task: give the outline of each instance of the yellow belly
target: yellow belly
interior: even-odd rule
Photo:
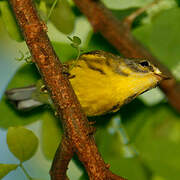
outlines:
[[[99,115],[112,111],[118,110],[118,106],[122,105],[123,99],[120,94],[117,96],[118,87],[117,84],[117,79],[118,80],[115,73],[110,71],[109,72],[108,74],[103,74],[99,72],[85,67],[87,65],[82,62],[81,61],[81,66],[83,66],[83,68],[81,67],[73,68],[71,72],[71,75],[75,75],[75,77],[71,79],[70,80],[70,81],[77,96],[80,102],[83,109],[87,116],[92,116]],[[114,73],[111,77],[110,73]]]
[[[142,73],[126,72],[130,74],[128,76],[120,73],[114,72],[112,67],[107,65],[102,65],[103,61],[99,62],[90,62],[82,60],[78,60],[77,66],[72,68],[70,71],[70,74],[75,77],[70,80],[73,88],[80,102],[83,109],[87,116],[94,116],[104,114],[113,111],[117,111],[123,104],[127,103],[143,92],[152,87],[156,85],[158,81],[156,77],[151,73]]]

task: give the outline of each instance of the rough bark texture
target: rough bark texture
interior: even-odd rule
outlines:
[[[77,99],[71,86],[67,78],[63,76],[63,67],[55,53],[48,38],[46,33],[47,29],[46,25],[41,21],[38,16],[35,8],[33,5],[32,0],[9,0],[17,20],[24,35],[25,40],[28,46],[34,61],[38,69],[54,103],[58,114],[61,120],[63,125],[64,133],[65,138],[63,138],[62,145],[58,150],[51,171],[51,175],[52,179],[56,180],[63,179],[67,179],[65,172],[69,161],[72,156],[73,152],[77,153],[80,160],[84,165],[91,180],[96,180],[122,180],[124,179],[111,173],[99,153],[95,143],[94,138],[91,134],[92,130],[85,115],[81,110],[80,104]],[[59,170],[60,166],[63,170]]]
[[[52,164],[50,172],[51,178],[52,179],[63,179],[68,180],[68,177],[66,176],[66,172],[68,168],[68,165],[74,154],[72,146],[68,140],[64,135],[61,142],[61,143],[56,152],[54,160]]]
[[[89,20],[93,27],[95,32],[100,32],[120,53],[126,57],[133,58],[145,58],[149,60],[154,64],[158,66],[162,72],[172,78],[169,80],[165,80],[161,82],[160,86],[161,90],[165,93],[171,105],[179,112],[180,112],[180,84],[178,84],[173,76],[169,70],[164,66],[146,49],[133,37],[130,31],[129,26],[127,23],[128,22],[124,23],[116,19],[112,14],[103,4],[98,1],[94,0],[74,0],[75,3],[82,13],[87,16],[88,20]]]

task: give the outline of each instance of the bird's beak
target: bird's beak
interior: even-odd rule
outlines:
[[[166,80],[172,79],[171,78],[171,77],[163,74],[161,73],[155,73],[155,74],[159,81]]]
[[[158,81],[166,80],[171,79],[171,77],[167,75],[166,75],[159,70],[159,68],[155,67],[154,68],[154,75],[157,77]]]

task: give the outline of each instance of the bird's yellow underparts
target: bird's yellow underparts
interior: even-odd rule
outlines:
[[[110,112],[114,112],[118,110],[123,104],[127,104],[133,99],[144,92],[154,87],[161,81],[166,78],[162,74],[158,68],[151,64],[148,60],[142,59],[128,59],[117,56],[107,52],[101,51],[94,51],[88,53],[82,54],[77,61],[78,62],[71,61],[65,64],[69,78],[71,84],[77,96],[86,115],[91,116],[101,115]],[[49,97],[47,101],[42,98],[47,98],[47,94],[45,95],[39,90],[39,86],[36,86],[36,90],[33,89],[33,92],[29,91],[28,97],[24,97],[24,101],[24,103],[22,99],[18,102],[16,97],[16,104],[19,105],[19,109],[23,109],[23,106],[30,107],[30,105],[27,105],[28,101],[33,104],[32,99],[35,102],[37,107],[39,102],[40,104],[52,102]],[[10,90],[6,92],[8,98],[13,101],[15,97],[19,96],[17,89],[15,90]],[[24,96],[27,94],[24,92]]]

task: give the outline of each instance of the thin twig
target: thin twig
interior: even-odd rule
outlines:
[[[108,166],[105,163],[101,157],[96,146],[94,138],[91,133],[91,128],[86,117],[82,111],[80,105],[68,79],[68,78],[63,75],[63,67],[53,49],[46,33],[47,29],[46,25],[38,18],[37,12],[31,0],[9,0],[17,20],[24,35],[27,44],[32,56],[35,63],[38,68],[43,80],[55,106],[57,112],[61,120],[64,130],[64,134],[68,141],[72,146],[69,151],[69,156],[64,157],[64,161],[68,162],[69,158],[72,154],[72,147],[74,151],[77,154],[79,159],[85,167],[90,179],[95,180],[105,180],[109,179],[116,180],[122,180],[124,179],[111,173]],[[53,175],[53,172],[58,172],[58,167],[67,167],[67,163],[59,165],[56,163],[53,164],[53,168],[57,168],[55,171],[52,170],[51,172],[52,179],[60,179],[58,173]],[[66,146],[62,146],[61,153],[67,154]],[[65,173],[64,176],[60,176],[67,179]],[[58,162],[57,158],[54,162]],[[63,162],[60,160],[61,164]]]
[[[19,165],[26,176],[28,180],[33,180],[33,179],[28,173],[24,167],[22,163],[19,164]]]
[[[132,24],[136,18],[148,9],[149,9],[158,3],[160,0],[154,0],[154,1],[149,4],[148,4],[145,6],[138,9],[132,13],[123,20],[123,22],[127,27],[130,31]]]
[[[123,55],[126,57],[131,58],[145,58],[149,60],[158,67],[165,74],[170,77],[171,77],[171,79],[162,81],[160,85],[161,90],[164,92],[168,99],[170,104],[179,112],[180,112],[180,84],[177,83],[171,72],[152,55],[143,45],[134,38],[129,30],[129,27],[127,26],[122,22],[116,19],[112,14],[103,4],[98,1],[92,0],[74,0],[75,3],[82,13],[87,16],[88,20],[89,20],[93,27],[95,32],[100,32],[109,42],[111,44]]]
[[[51,7],[49,12],[45,21],[47,23],[52,13],[52,12],[54,9],[58,1],[59,0],[54,0],[54,1]]]

